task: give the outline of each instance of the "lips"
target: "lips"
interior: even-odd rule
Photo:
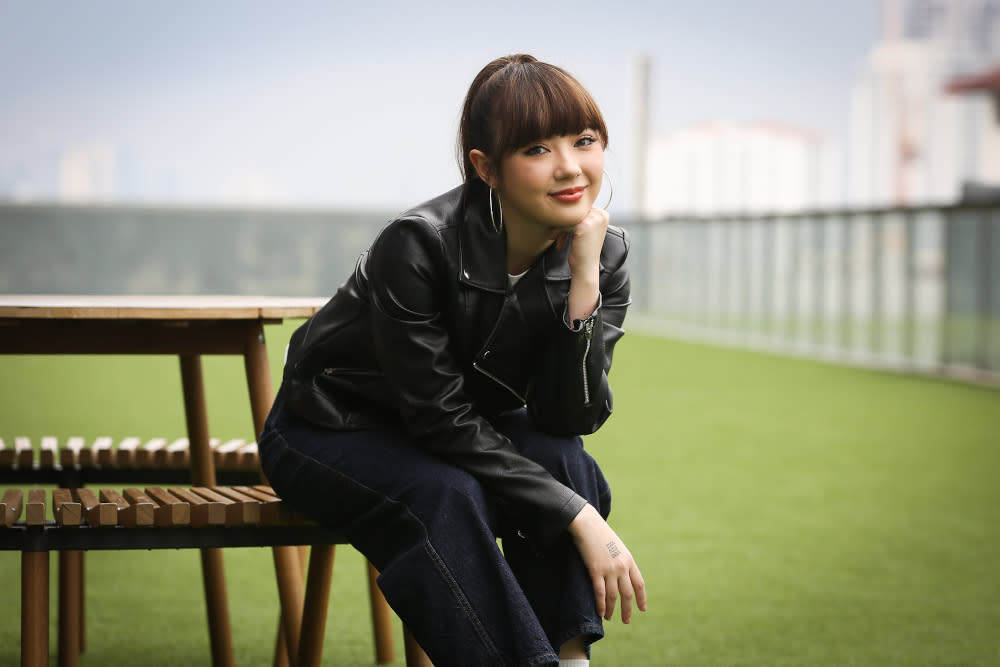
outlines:
[[[585,187],[580,185],[579,187],[569,188],[552,193],[550,193],[550,196],[559,201],[569,203],[577,201],[582,198]]]

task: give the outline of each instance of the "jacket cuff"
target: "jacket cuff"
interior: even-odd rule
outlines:
[[[603,301],[603,295],[599,294],[598,303],[593,312],[588,317],[581,319],[569,320],[568,303],[564,306],[563,322],[570,331],[577,333],[582,332],[587,322],[595,319],[601,309]]]
[[[533,550],[540,554],[552,547],[566,532],[569,525],[587,504],[587,500],[578,494],[574,493],[557,513],[547,521],[539,521],[528,534],[522,535],[529,543]]]

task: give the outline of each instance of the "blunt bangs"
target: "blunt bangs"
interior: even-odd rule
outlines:
[[[533,142],[553,136],[577,134],[589,128],[599,134],[603,147],[608,148],[607,130],[601,112],[588,92],[566,72],[554,66],[535,62],[516,65],[509,68],[510,75],[501,84],[505,89],[498,96],[494,117],[495,121],[493,154],[502,158]]]
[[[553,136],[572,135],[590,129],[599,135],[603,148],[608,147],[608,132],[602,115],[594,99],[574,77],[559,67],[542,62],[527,54],[517,54],[496,59],[481,70],[471,85],[463,106],[457,145],[459,165],[466,183],[478,177],[470,159],[471,150],[481,150],[490,161],[498,161],[527,145]]]

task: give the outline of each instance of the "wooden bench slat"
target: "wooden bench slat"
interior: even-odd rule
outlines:
[[[167,526],[190,525],[190,504],[183,502],[173,495],[159,487],[146,487],[146,494],[155,502],[154,513],[154,518],[156,526]]]
[[[156,452],[167,446],[167,440],[163,438],[153,438],[147,442],[144,446],[136,451],[136,465],[142,467],[148,467],[153,465]]]
[[[253,470],[259,468],[259,457],[258,446],[255,441],[246,445],[238,451],[237,469],[244,470]]]
[[[218,468],[227,469],[236,467],[239,459],[238,450],[246,444],[246,441],[242,439],[231,439],[213,448],[213,452],[215,463]]]
[[[190,504],[191,520],[191,526],[198,527],[209,525],[225,525],[226,517],[226,507],[222,502],[208,500],[189,489],[177,487],[172,487],[167,490],[181,500]]]
[[[110,464],[110,450],[113,440],[107,436],[102,436],[95,439],[93,443],[88,447],[84,446],[79,449],[77,453],[77,458],[78,464],[82,466],[91,467],[102,463],[102,459]]]
[[[94,459],[97,465],[111,465],[113,458],[113,439],[109,437],[101,437],[94,441],[92,448]]]
[[[84,488],[73,489],[73,494],[77,501],[82,505],[83,515],[88,525],[96,527],[115,526],[118,522],[118,508],[116,504],[109,502],[102,502],[92,489]]]
[[[116,515],[129,506],[129,504],[123,496],[115,489],[106,489],[102,488],[99,492],[99,499],[104,503],[114,504],[117,508]]]
[[[165,448],[166,458],[164,463],[167,467],[176,468],[188,467],[190,464],[190,446],[188,438],[180,438]]]
[[[15,437],[15,442],[16,464],[19,466],[32,467],[34,463],[34,452],[30,438],[22,437]]]
[[[228,497],[217,492],[214,488],[202,487],[193,487],[192,491],[208,500],[222,504],[225,509],[225,525],[230,526],[242,525],[245,521],[241,504]]]
[[[233,486],[232,489],[260,502],[260,520],[262,524],[268,525],[291,522],[294,517],[294,513],[289,506],[273,493],[268,493],[256,487],[238,486]]]
[[[43,436],[41,440],[41,447],[39,457],[39,462],[41,467],[51,468],[55,465],[58,448],[58,439],[53,436]]]
[[[137,488],[130,487],[123,490],[124,499],[129,503],[127,508],[120,512],[120,524],[128,527],[145,526],[150,526],[154,525],[156,504],[149,496]]]
[[[79,462],[79,453],[85,445],[84,438],[77,436],[73,436],[68,439],[64,447],[60,449],[59,456],[60,464],[65,468],[76,466]]]
[[[229,498],[240,505],[243,524],[244,523],[258,524],[261,520],[261,502],[230,487],[212,487],[215,492]]]
[[[82,505],[78,502],[74,501],[71,490],[64,488],[58,488],[53,490],[52,494],[53,504],[53,515],[56,523],[61,526],[80,526],[83,518],[82,511]]]
[[[25,519],[25,523],[30,526],[40,526],[45,524],[46,518],[46,494],[44,489],[30,489],[28,492],[28,500],[26,504]]]
[[[136,464],[136,453],[142,442],[140,438],[136,437],[127,437],[120,441],[115,451],[114,464],[120,467],[134,467]]]
[[[14,449],[7,447],[2,438],[0,438],[0,466],[9,467],[14,464],[15,456]]]
[[[4,492],[0,505],[0,524],[9,527],[19,519],[23,508],[23,491],[20,489],[7,489]]]

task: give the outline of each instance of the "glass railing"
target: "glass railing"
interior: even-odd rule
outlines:
[[[641,324],[680,335],[833,360],[921,372],[953,374],[991,380],[1000,379],[1000,206],[958,206],[732,217],[678,218],[627,223],[633,237],[634,309]]]
[[[1000,376],[1000,206],[824,211],[791,215],[687,218],[644,221],[614,219],[630,231],[634,305],[629,316],[630,326],[786,353],[928,373],[962,374],[990,379]],[[0,204],[0,292],[95,294],[126,293],[311,295],[331,295],[350,273],[358,257],[393,213],[323,210]]]

